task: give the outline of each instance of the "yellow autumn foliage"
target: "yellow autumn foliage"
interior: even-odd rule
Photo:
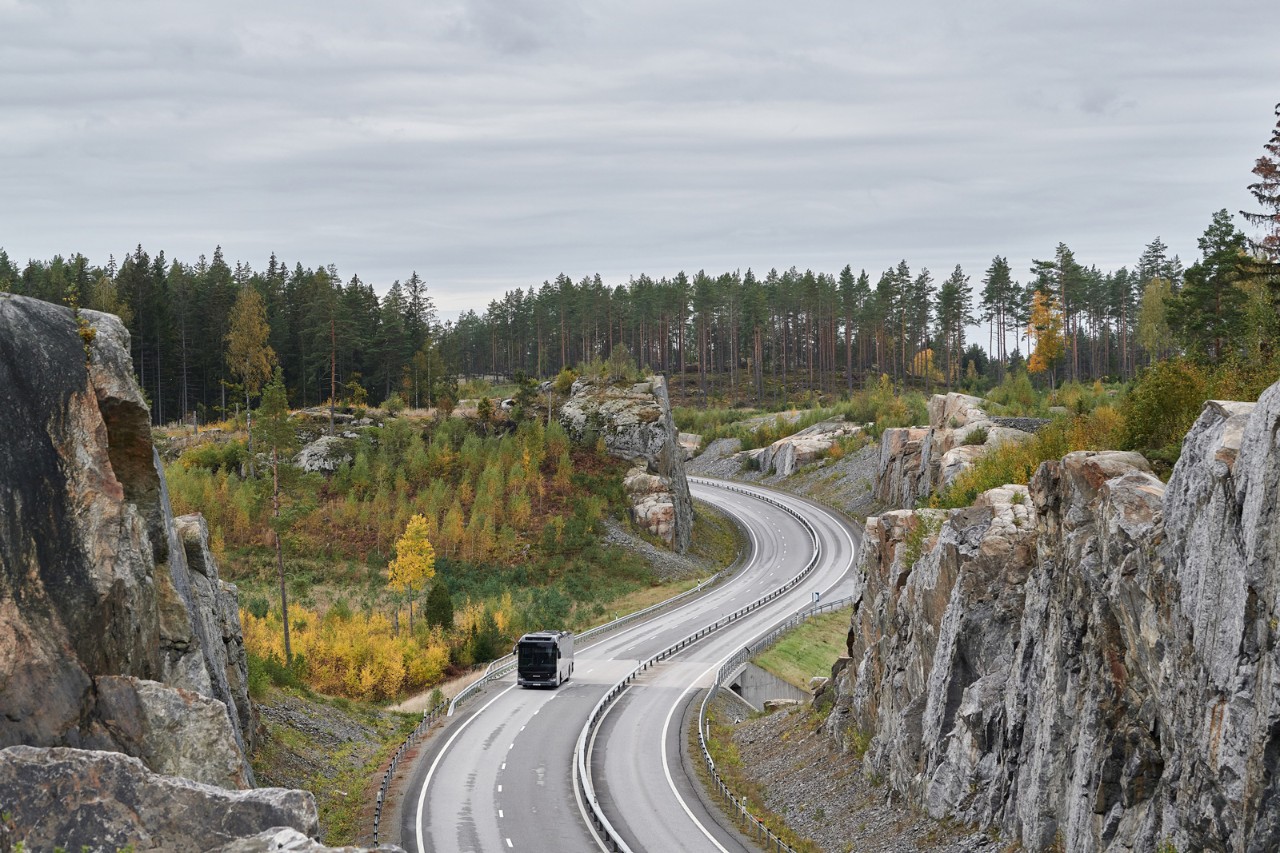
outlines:
[[[368,615],[358,612],[345,619],[332,612],[323,616],[313,611],[295,606],[291,608],[291,640],[294,653],[302,655],[305,661],[304,681],[313,689],[323,693],[367,701],[385,700],[426,689],[439,682],[449,661],[449,650],[443,638],[434,633],[424,642],[403,632],[396,635],[388,618],[378,611]],[[242,609],[241,616],[246,650],[260,657],[275,656],[283,660],[283,632],[279,614],[274,609],[261,619]]]

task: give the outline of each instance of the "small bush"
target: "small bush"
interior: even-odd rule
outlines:
[[[398,415],[403,412],[406,406],[405,402],[399,393],[393,393],[382,403],[382,408],[388,413],[392,415]]]
[[[1147,453],[1161,453],[1176,460],[1182,440],[1200,413],[1205,400],[1209,398],[1211,386],[1210,377],[1204,369],[1188,359],[1178,358],[1154,364],[1142,373],[1122,404],[1124,423],[1124,448]]]
[[[246,445],[243,441],[230,441],[223,443],[212,443],[193,448],[182,454],[179,461],[186,468],[201,468],[211,472],[226,471],[237,472],[248,457]]]
[[[984,427],[978,427],[968,432],[963,441],[963,445],[974,445],[978,446],[985,445],[989,436],[988,430]]]
[[[264,597],[256,596],[249,600],[247,607],[248,611],[256,618],[261,619],[265,618],[270,609],[268,600]]]
[[[1039,396],[1036,392],[1027,373],[1020,370],[1010,371],[1001,383],[988,391],[986,398],[989,402],[994,403],[1001,407],[1002,413],[1015,416],[1035,416],[1044,414],[1045,408]]]

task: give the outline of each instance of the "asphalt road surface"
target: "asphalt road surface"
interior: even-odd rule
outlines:
[[[695,496],[719,507],[742,523],[752,546],[746,562],[733,577],[693,600],[626,627],[576,651],[573,679],[554,690],[516,688],[513,675],[487,688],[464,706],[458,717],[429,743],[407,790],[402,810],[402,845],[413,851],[496,853],[500,851],[597,851],[601,848],[577,798],[572,775],[573,751],[586,719],[601,697],[640,662],[784,585],[806,565],[814,553],[813,536],[793,514],[748,494],[726,490],[703,480],[690,483]],[[825,600],[853,592],[852,569],[861,541],[858,529],[821,506],[796,497],[735,485],[735,489],[768,495],[803,516],[817,535],[820,559],[806,579],[782,596],[700,640],[672,658],[645,671],[611,707],[591,745],[590,767],[598,798],[609,819],[633,851],[732,851],[752,849],[703,806],[682,763],[683,716],[692,697],[709,684],[722,661],[772,626],[812,603],[815,591]]]

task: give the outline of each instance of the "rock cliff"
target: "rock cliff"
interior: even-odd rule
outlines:
[[[753,459],[755,469],[767,474],[772,473],[785,477],[791,475],[799,468],[824,456],[840,439],[858,434],[864,429],[864,425],[850,423],[840,419],[818,423],[776,441],[766,447],[743,452]]]
[[[602,439],[608,454],[634,464],[624,480],[624,487],[631,501],[633,521],[640,527],[661,538],[676,552],[682,553],[688,548],[693,522],[692,503],[684,466],[685,456],[672,416],[665,379],[659,375],[640,383],[619,385],[580,379],[574,382],[571,395],[559,411],[559,421],[569,435],[577,441]]]
[[[882,435],[880,463],[874,487],[875,498],[885,505],[907,509],[915,506],[917,501],[948,485],[966,468],[991,448],[1010,441],[1026,441],[1042,421],[1024,418],[995,418],[986,413],[983,399],[957,393],[932,396],[928,404],[929,422],[928,427],[887,428]]]
[[[0,296],[0,406],[6,425],[0,432],[0,748],[23,745],[27,751],[0,753],[0,802],[16,803],[25,761],[61,766],[64,746],[96,756],[105,751],[139,758],[119,773],[138,768],[232,790],[252,787],[254,777],[246,759],[255,727],[247,690],[247,665],[241,641],[236,588],[220,580],[203,520],[196,515],[173,520],[151,436],[148,408],[132,376],[127,331],[115,316],[72,310],[24,297]]]
[[[1155,851],[1164,843],[1180,850],[1280,850],[1280,525],[1280,387],[1277,383],[1255,404],[1210,402],[1189,434],[1169,484],[1162,484],[1137,454],[1079,452],[1041,466],[1028,488],[1006,487],[983,494],[973,507],[946,512],[890,512],[868,520],[862,563],[865,585],[850,628],[849,658],[838,663],[823,701],[835,703],[827,728],[896,791],[934,814],[990,826],[1031,849]]]

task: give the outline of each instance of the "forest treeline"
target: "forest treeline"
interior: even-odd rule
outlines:
[[[430,405],[456,375],[553,376],[564,368],[608,357],[621,344],[640,365],[679,377],[678,390],[696,389],[727,402],[785,400],[797,390],[850,391],[865,373],[889,374],[899,385],[950,385],[972,371],[998,380],[1009,365],[1023,361],[1049,385],[1059,380],[1131,379],[1144,364],[1181,353],[1209,363],[1271,356],[1277,336],[1276,262],[1280,255],[1280,125],[1252,170],[1258,180],[1249,187],[1262,209],[1242,214],[1263,233],[1251,243],[1225,209],[1213,214],[1198,243],[1199,257],[1187,267],[1158,237],[1146,245],[1133,266],[1106,272],[1081,259],[1063,242],[1021,271],[999,255],[976,277],[957,266],[946,276],[902,262],[874,275],[847,265],[837,273],[798,269],[634,276],[624,283],[606,283],[598,273],[575,280],[565,274],[490,301],[486,308],[440,324],[426,283],[415,271],[381,295],[357,274],[344,280],[335,266],[288,266],[272,254],[263,270],[225,260],[220,248],[190,264],[137,248],[120,260],[97,266],[81,254],[18,265],[0,248],[0,290],[120,314],[131,331],[135,369],[159,423],[225,412],[238,398],[225,346],[238,294],[253,287],[264,301],[272,346],[295,406],[367,394],[372,403],[398,392],[410,406]]]

